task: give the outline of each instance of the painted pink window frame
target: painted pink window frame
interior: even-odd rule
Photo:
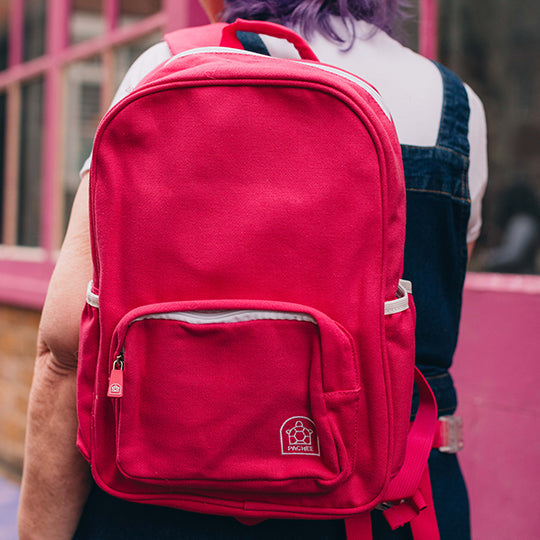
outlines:
[[[204,22],[197,0],[162,0],[161,11],[127,27],[118,27],[119,0],[103,0],[105,23],[105,32],[99,37],[73,45],[69,44],[68,25],[72,0],[47,0],[47,13],[45,55],[23,63],[23,38],[24,0],[11,0],[9,19],[9,47],[8,68],[0,73],[0,91],[6,91],[24,81],[40,76],[44,77],[44,115],[43,122],[40,243],[39,248],[30,248],[13,245],[15,231],[11,231],[11,240],[0,246],[0,303],[33,308],[42,307],[50,277],[56,260],[61,233],[58,175],[60,169],[61,113],[62,70],[67,64],[109,51],[154,31],[166,32],[176,28]],[[6,196],[15,201],[16,173],[6,176]],[[6,218],[6,225],[14,214]]]

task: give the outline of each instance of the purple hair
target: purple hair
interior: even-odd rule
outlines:
[[[361,20],[370,23],[391,35],[395,35],[395,24],[404,14],[404,8],[409,5],[408,0],[225,0],[221,20],[225,22],[231,22],[240,17],[245,19],[266,20],[296,27],[303,34],[309,38],[316,30],[338,43],[346,43],[344,37],[339,35],[332,25],[331,15],[339,16],[349,30],[351,47],[355,36],[353,20]]]

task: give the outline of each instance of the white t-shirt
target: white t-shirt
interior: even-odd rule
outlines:
[[[400,143],[406,145],[425,147],[435,146],[438,136],[443,100],[443,86],[440,72],[434,64],[367,23],[357,21],[356,26],[356,38],[351,48],[346,51],[339,50],[335,43],[317,32],[308,42],[321,61],[344,69],[364,79],[377,88],[393,118]],[[470,162],[468,177],[471,202],[471,214],[468,227],[467,242],[477,240],[481,226],[481,204],[488,177],[486,124],[483,106],[477,95],[466,85],[470,108],[469,130]],[[133,63],[119,87],[111,106],[127,96],[149,72],[172,56],[166,42],[160,42],[147,50]],[[272,56],[298,58],[296,51],[287,41],[265,36],[261,36]],[[90,169],[90,156],[81,170],[81,175]],[[335,28],[339,29],[342,24],[339,18],[334,19]]]

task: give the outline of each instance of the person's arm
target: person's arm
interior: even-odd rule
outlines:
[[[76,447],[77,418],[76,413],[76,377],[79,324],[84,303],[87,284],[92,275],[88,215],[88,175],[85,175],[76,196],[67,233],[47,294],[39,330],[37,356],[29,403],[24,466],[18,519],[20,540],[65,540],[72,539],[91,485],[89,466]]]
[[[486,118],[484,108],[480,99],[474,91],[467,85],[465,85],[469,101],[470,111],[469,126],[470,159],[468,176],[471,205],[467,237],[468,258],[470,260],[476,241],[479,236],[482,223],[482,202],[485,192],[488,179],[487,136]]]

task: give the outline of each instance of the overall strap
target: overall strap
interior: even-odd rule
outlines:
[[[443,82],[443,103],[441,119],[437,143],[437,147],[444,148],[458,153],[468,158],[470,149],[468,136],[470,111],[468,96],[464,85],[459,77],[442,65],[435,63],[441,74]]]
[[[263,40],[258,34],[250,32],[242,32],[240,31],[236,33],[239,40],[244,48],[244,50],[253,52],[267,56],[271,56]]]

